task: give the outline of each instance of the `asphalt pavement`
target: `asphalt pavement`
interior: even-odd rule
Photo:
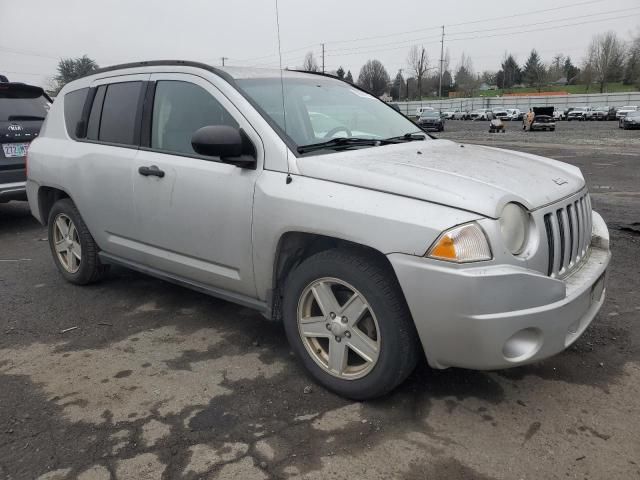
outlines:
[[[594,206],[610,225],[613,255],[605,306],[585,334],[564,353],[538,364],[497,372],[479,372],[455,369],[434,372],[423,363],[397,391],[378,401],[359,403],[344,400],[314,385],[291,354],[281,325],[268,322],[253,311],[120,268],[113,268],[107,280],[95,286],[78,287],[65,283],[54,268],[44,229],[31,217],[26,203],[0,204],[0,479],[263,479],[303,478],[308,479],[640,479],[640,131],[619,131],[615,122],[561,123],[554,133],[524,133],[515,122],[504,134],[488,134],[488,126],[477,122],[451,121],[440,136],[458,141],[489,144],[544,155],[580,166],[586,176]]]

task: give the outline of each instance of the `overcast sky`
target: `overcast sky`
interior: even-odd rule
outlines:
[[[448,52],[454,69],[463,52],[471,57],[475,71],[497,70],[506,50],[515,53],[521,64],[534,46],[547,63],[557,53],[568,54],[579,64],[592,34],[614,29],[625,40],[640,32],[640,0],[538,0],[534,2],[518,0],[495,1],[465,0],[434,1],[418,0],[279,0],[280,24],[284,66],[301,66],[306,52],[313,51],[320,64],[322,41],[326,49],[326,70],[334,70],[341,65],[356,77],[362,64],[371,58],[379,58],[393,77],[399,68],[407,68],[406,59],[411,44],[424,45],[428,52],[431,66],[437,67],[440,54],[440,25],[445,25],[445,48]],[[89,55],[101,66],[131,61],[155,59],[190,59],[219,65],[224,55],[229,65],[278,66],[275,0],[101,0],[0,0],[0,71],[12,80],[46,85],[48,78],[54,76],[58,58]]]

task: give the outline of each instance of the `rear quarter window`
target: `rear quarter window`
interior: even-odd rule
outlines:
[[[89,88],[84,88],[67,93],[64,97],[64,113],[65,123],[68,135],[73,139],[77,139],[77,131],[78,125],[81,119],[83,110]]]
[[[138,115],[142,89],[142,82],[125,82],[109,84],[107,88],[104,100],[99,130],[99,141],[124,145],[137,145],[139,133],[139,120]]]

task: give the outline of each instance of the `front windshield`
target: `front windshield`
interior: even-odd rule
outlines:
[[[436,118],[440,117],[440,114],[438,112],[434,111],[424,111],[421,116],[424,118]]]
[[[270,117],[296,146],[315,144],[337,138],[386,139],[420,131],[415,124],[407,119],[403,115],[374,97],[342,81],[318,76],[284,78],[284,89],[286,112],[286,127],[283,113],[282,90],[280,78],[264,78],[240,79],[236,82],[246,95],[256,102],[266,116]]]

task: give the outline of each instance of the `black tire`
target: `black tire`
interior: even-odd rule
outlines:
[[[68,282],[79,285],[84,285],[96,282],[102,279],[110,267],[101,263],[98,256],[99,248],[95,242],[74,203],[67,197],[56,202],[53,206],[49,214],[48,223],[48,239],[53,258],[56,266],[62,275]],[[56,220],[60,214],[64,214],[71,219],[77,231],[82,253],[78,270],[73,273],[69,272],[61,263],[55,248],[54,235],[54,228]]]
[[[315,380],[326,388],[344,397],[356,400],[364,400],[376,398],[388,393],[405,380],[415,367],[421,350],[413,321],[400,286],[391,268],[382,260],[354,249],[331,249],[316,254],[303,261],[289,276],[284,287],[283,312],[284,327],[292,350]],[[350,380],[342,379],[332,375],[319,366],[307,351],[298,331],[298,302],[306,287],[315,281],[325,277],[332,277],[350,283],[366,298],[377,318],[381,345],[378,359],[373,369],[362,378]]]

